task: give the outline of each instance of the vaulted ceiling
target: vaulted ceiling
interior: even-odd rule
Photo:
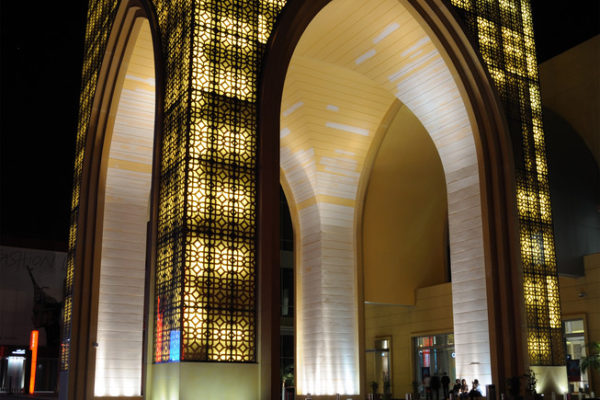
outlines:
[[[479,170],[473,132],[459,78],[445,56],[444,50],[432,40],[423,27],[424,22],[403,2],[396,0],[332,0],[310,23],[297,45],[289,66],[283,92],[280,126],[282,183],[296,220],[295,235],[297,245],[298,323],[298,386],[301,393],[355,393],[358,369],[358,334],[357,293],[360,244],[357,240],[360,224],[362,199],[374,153],[394,106],[399,101],[415,115],[433,140],[443,166],[447,192],[453,287],[484,288],[475,294],[470,290],[457,290],[453,295],[455,321],[480,321],[475,329],[480,338],[488,337]],[[485,381],[491,380],[488,340],[474,339],[472,326],[455,325],[456,350],[462,356],[457,359],[457,368],[468,376],[472,373]]]
[[[377,1],[345,0],[344,7],[327,6],[316,16],[298,44],[291,61],[284,89],[281,120],[282,168],[286,179],[294,189],[294,199],[300,204],[315,196],[335,197],[339,204],[351,205],[356,200],[359,176],[365,165],[367,153],[385,114],[396,99],[404,103],[421,121],[431,135],[448,136],[449,130],[462,131],[462,136],[471,136],[468,119],[457,87],[451,72],[425,31],[407,9],[395,0]],[[456,154],[452,160],[472,158],[468,150]],[[304,173],[298,171],[302,164],[309,167]],[[466,140],[462,148],[473,144]]]

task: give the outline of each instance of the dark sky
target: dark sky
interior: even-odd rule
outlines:
[[[83,46],[83,29],[87,4],[85,0],[62,2],[36,0],[32,1],[4,0],[0,2],[1,33],[0,134],[0,244],[59,250],[66,249],[75,134],[76,130]]]
[[[543,62],[600,33],[600,0],[531,0],[537,50],[538,62]]]
[[[83,47],[83,34],[86,6],[86,0],[65,2],[5,0],[0,2],[1,33],[0,136],[0,244],[59,250],[66,250],[73,159]],[[599,33],[600,2],[596,0],[532,0],[538,52],[538,60],[544,61]]]

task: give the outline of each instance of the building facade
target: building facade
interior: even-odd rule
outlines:
[[[429,135],[442,165],[446,194],[454,340],[457,375],[503,388],[508,377],[521,375],[533,366],[539,376],[564,375],[564,347],[541,108],[530,7],[528,0],[293,1],[183,1],[105,0],[90,3],[80,106],[62,347],[62,395],[69,398],[136,396],[159,399],[192,398],[273,398],[281,394],[279,375],[279,271],[278,202],[280,181],[290,205],[295,236],[295,282],[296,383],[298,396],[364,398],[367,392],[365,373],[365,303],[414,302],[414,296],[391,300],[377,290],[388,280],[385,270],[367,269],[363,261],[365,196],[371,171],[389,126],[403,109],[417,119]]]

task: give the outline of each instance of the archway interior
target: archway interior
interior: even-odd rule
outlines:
[[[451,355],[453,351],[453,327],[451,286],[448,267],[447,208],[446,186],[442,164],[432,139],[414,114],[404,105],[391,118],[372,163],[365,190],[361,232],[364,299],[365,384],[369,391],[373,390],[373,381],[378,383],[377,393],[384,393],[387,389],[397,398],[399,394],[413,392],[413,381],[422,382],[426,373],[439,376],[447,373],[452,380],[456,378],[454,361]]]
[[[450,250],[452,263],[452,290],[457,374],[468,379],[477,379],[484,384],[491,382],[491,374],[479,175],[473,130],[453,72],[434,43],[408,9],[396,0],[333,0],[314,18],[299,41],[289,66],[284,87],[281,111],[281,165],[284,187],[289,187],[290,208],[296,215],[296,316],[297,386],[299,394],[360,394],[359,293],[360,273],[357,240],[364,193],[364,179],[370,167],[372,147],[393,103],[399,101],[413,113],[431,136],[443,165],[447,194]]]
[[[146,271],[146,238],[151,182],[155,112],[155,77],[153,45],[149,22],[140,17],[136,22],[126,50],[121,73],[122,85],[114,91],[118,104],[114,119],[110,117],[104,146],[109,150],[102,156],[107,158],[105,185],[98,315],[95,384],[95,396],[141,396],[142,376],[144,291]]]

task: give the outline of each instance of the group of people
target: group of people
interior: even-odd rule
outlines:
[[[473,380],[471,391],[465,379],[457,379],[451,391],[450,390],[450,379],[445,372],[441,377],[434,375],[433,377],[425,376],[423,380],[423,385],[426,396],[426,400],[439,400],[439,389],[442,389],[443,397],[445,399],[455,399],[476,398],[482,396],[481,388],[477,379]]]
[[[459,380],[461,379],[456,379],[452,392],[454,398],[464,398],[468,397],[470,398],[481,397],[482,394],[478,379],[475,379],[472,383],[472,387],[470,391],[465,379]]]

